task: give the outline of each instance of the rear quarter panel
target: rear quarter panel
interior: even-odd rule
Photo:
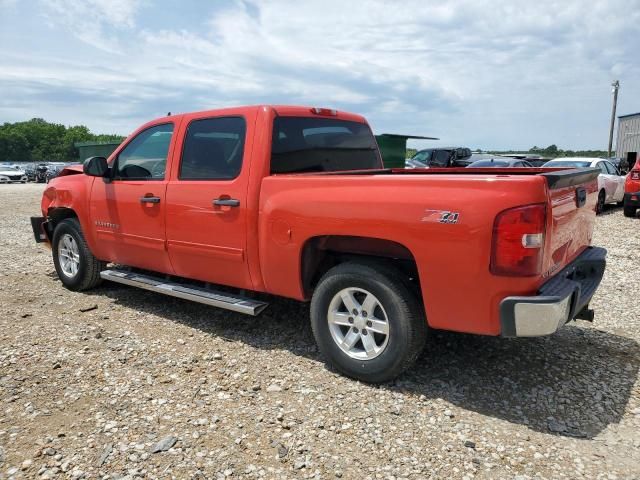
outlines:
[[[266,292],[299,299],[305,298],[301,280],[301,254],[304,244],[313,237],[327,235],[344,235],[377,238],[397,242],[409,249],[417,263],[427,320],[431,327],[474,333],[495,335],[500,333],[498,305],[504,296],[534,294],[541,282],[541,277],[519,278],[493,276],[489,271],[492,233],[495,216],[502,210],[515,206],[548,201],[546,182],[541,176],[509,176],[453,175],[423,176],[386,175],[328,176],[283,175],[263,178],[259,209],[259,252],[262,275]],[[459,213],[458,222],[454,224],[438,223],[443,211]]]

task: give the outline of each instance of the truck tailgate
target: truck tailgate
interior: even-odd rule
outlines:
[[[551,214],[547,224],[547,239],[542,273],[544,278],[551,276],[573,260],[591,243],[595,220],[595,207],[598,195],[597,180],[600,170],[596,168],[586,168],[555,171],[541,174],[547,179],[551,209]]]

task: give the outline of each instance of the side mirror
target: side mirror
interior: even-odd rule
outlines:
[[[94,156],[86,159],[83,164],[83,173],[89,176],[100,177],[105,177],[109,170],[109,167],[106,158],[98,156]]]

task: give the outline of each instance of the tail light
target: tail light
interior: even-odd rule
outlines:
[[[640,180],[640,171],[632,171],[630,176],[631,180]]]
[[[317,115],[328,116],[337,116],[337,110],[333,109],[323,108],[314,107],[316,108],[311,108],[311,112]]]
[[[493,230],[493,239],[490,269],[493,274],[509,276],[533,276],[541,274],[546,226],[546,204],[534,204],[505,210],[496,217]]]

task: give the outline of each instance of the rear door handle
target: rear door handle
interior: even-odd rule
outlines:
[[[236,207],[240,206],[240,201],[236,199],[228,198],[218,198],[213,200],[213,205],[216,206],[223,206]]]
[[[147,203],[156,204],[160,203],[160,197],[150,196],[145,196],[140,198],[140,203]]]

